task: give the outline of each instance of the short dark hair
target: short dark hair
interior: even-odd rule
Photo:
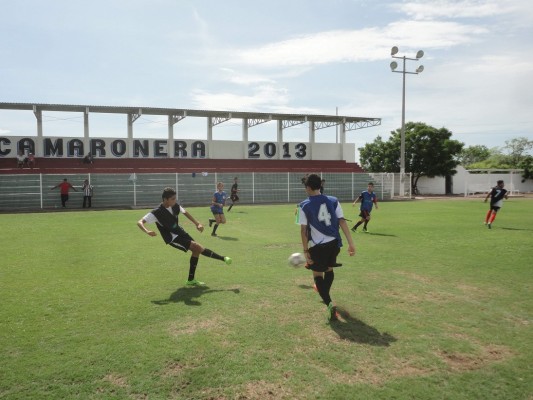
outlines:
[[[497,183],[499,185],[504,183],[504,181],[502,180],[498,180]]]
[[[162,197],[164,199],[168,199],[176,195],[176,191],[173,189],[175,188],[167,187],[163,190]]]
[[[372,182],[368,182],[368,185],[374,186],[374,183]]]
[[[305,182],[305,185],[313,190],[319,190],[321,187],[321,179],[319,175],[315,174],[310,174],[307,178]]]

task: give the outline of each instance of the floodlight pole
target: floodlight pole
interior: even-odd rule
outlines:
[[[406,74],[420,74],[423,70],[423,66],[419,66],[415,72],[410,72],[406,70],[406,60],[418,61],[425,54],[421,50],[417,52],[416,58],[409,58],[405,56],[398,56],[394,55],[398,52],[398,48],[396,46],[392,48],[391,57],[403,60],[402,71],[397,71],[394,69],[398,66],[392,66],[397,63],[391,63],[391,72],[402,73],[402,110],[401,133],[400,163],[400,195],[405,197],[405,108]]]

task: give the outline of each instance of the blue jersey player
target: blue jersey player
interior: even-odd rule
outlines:
[[[367,191],[363,191],[359,197],[354,201],[352,205],[354,205],[361,200],[360,212],[359,216],[361,217],[360,221],[353,226],[351,230],[355,232],[360,225],[364,223],[363,228],[363,232],[367,232],[367,226],[370,220],[371,216],[371,212],[374,205],[378,209],[377,201],[377,197],[373,190],[374,190],[374,185],[372,182],[368,182]]]
[[[226,192],[223,191],[224,185],[222,182],[217,182],[217,191],[213,194],[212,203],[210,208],[212,213],[213,213],[214,219],[209,219],[209,224],[210,228],[213,224],[215,224],[212,231],[211,236],[217,237],[216,231],[220,223],[221,224],[225,224],[226,220],[223,209],[227,196]]]
[[[341,228],[348,242],[348,254],[352,257],[355,253],[355,247],[343,214],[339,201],[334,197],[320,194],[321,180],[317,174],[310,174],[305,181],[305,188],[309,197],[299,204],[297,221],[301,227],[301,240],[308,267],[313,273],[313,278],[318,292],[327,307],[328,321],[337,320],[337,312],[330,296],[330,291],[334,278],[333,267],[337,265],[337,256],[343,243],[338,229]]]

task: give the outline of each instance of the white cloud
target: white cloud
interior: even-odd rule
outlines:
[[[408,2],[392,6],[395,8],[413,18],[418,20],[422,19],[445,18],[465,18],[469,17],[480,18],[498,15],[502,13],[511,11],[505,5],[505,1],[491,1],[477,0],[455,1],[444,1],[430,1]]]
[[[426,49],[450,47],[474,42],[478,37],[488,32],[484,27],[461,24],[454,22],[430,21],[401,21],[390,24],[383,29],[373,28],[358,30],[343,30],[322,32],[310,35],[301,36],[283,41],[269,44],[262,47],[238,51],[234,58],[244,64],[253,65],[257,67],[279,67],[324,64],[338,62],[357,62],[378,60],[388,58],[391,44],[400,43],[408,47],[413,46],[422,47]]]

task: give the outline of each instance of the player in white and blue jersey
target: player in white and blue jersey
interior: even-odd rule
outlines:
[[[220,223],[225,225],[226,221],[223,208],[225,204],[227,198],[227,194],[223,191],[224,185],[222,182],[217,182],[217,191],[213,194],[212,203],[210,208],[212,213],[213,213],[214,219],[209,219],[209,224],[210,228],[213,224],[215,224],[212,231],[211,236],[217,237],[216,231]]]
[[[361,217],[360,221],[353,226],[351,230],[355,232],[360,225],[364,223],[363,228],[363,232],[367,232],[367,226],[371,218],[371,212],[374,205],[378,209],[377,201],[377,197],[373,190],[374,190],[374,185],[372,182],[368,182],[367,191],[363,191],[359,197],[354,201],[352,205],[354,205],[361,200],[360,212],[359,216]]]
[[[343,214],[342,208],[337,198],[320,194],[321,180],[317,174],[310,174],[305,181],[306,192],[310,196],[299,204],[297,223],[301,225],[301,240],[308,267],[313,273],[313,278],[318,292],[327,307],[328,321],[338,319],[336,308],[331,300],[330,291],[334,278],[333,267],[337,266],[337,256],[343,243],[338,229],[341,228],[348,242],[348,254],[352,257],[355,253],[355,247]]]

